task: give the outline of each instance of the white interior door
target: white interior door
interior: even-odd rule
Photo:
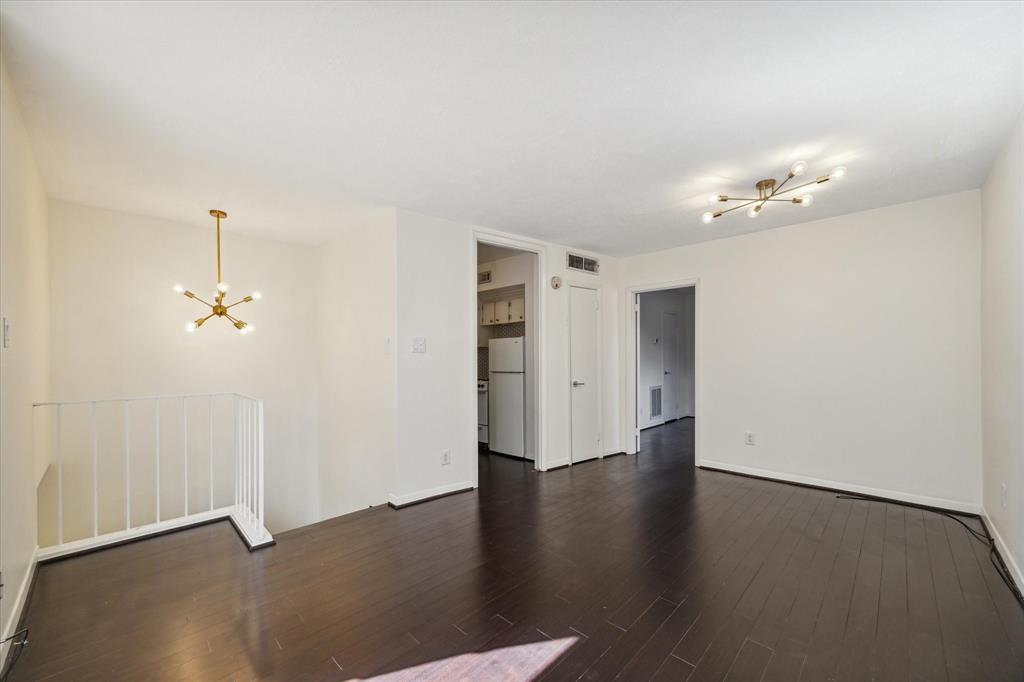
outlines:
[[[600,324],[597,291],[593,289],[570,286],[570,355],[571,409],[571,456],[574,463],[598,457],[601,452],[599,378],[600,374],[599,347]]]
[[[680,396],[679,337],[679,322],[677,313],[664,312],[662,316],[662,411],[664,420],[677,419],[680,415]]]

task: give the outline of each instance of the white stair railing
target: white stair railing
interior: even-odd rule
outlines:
[[[44,402],[33,404],[38,420],[47,424],[36,433],[49,434],[39,444],[47,473],[40,485],[40,546],[37,559],[47,560],[221,519],[230,520],[250,550],[274,544],[265,524],[264,453],[264,416],[262,400],[236,393],[218,393],[118,398],[88,401]],[[55,515],[48,541],[43,541],[43,508],[52,502]],[[140,416],[151,416],[153,431],[140,439],[138,423]],[[103,457],[101,462],[98,409],[105,411]],[[190,450],[200,432],[205,442],[205,456]],[[117,503],[123,504],[122,519],[113,524],[111,511]],[[181,451],[167,453],[164,440],[177,440]],[[197,410],[205,415],[205,431],[193,423]],[[65,527],[69,512],[78,523],[73,533]],[[162,419],[169,409],[180,410],[180,419]],[[149,469],[143,482],[133,467]],[[205,488],[201,500],[191,492],[193,488]],[[221,423],[233,419],[233,430],[227,430]],[[177,470],[168,476],[167,465],[172,463]],[[83,521],[79,515],[88,508],[89,517]],[[87,424],[82,424],[82,410],[87,411]],[[76,416],[74,427],[67,425],[71,416]],[[115,443],[112,434],[121,431]],[[83,491],[87,479],[89,493]],[[163,504],[166,497],[174,504]]]

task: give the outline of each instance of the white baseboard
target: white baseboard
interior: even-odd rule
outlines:
[[[0,639],[5,639],[14,634],[26,606],[29,590],[38,565],[38,549],[33,555],[28,568],[18,588],[7,622],[3,624],[3,628]],[[10,643],[0,644],[0,668],[6,659]]]
[[[774,479],[787,482],[833,489],[890,499],[972,514],[981,514],[981,505],[959,501],[849,483],[761,469],[728,463],[706,460],[702,460],[698,466],[707,467],[737,473]]]
[[[389,504],[395,507],[399,507],[442,495],[475,488],[473,481],[466,481],[449,484],[405,494],[397,495],[392,493],[388,495]]]
[[[172,531],[223,519],[229,519],[250,550],[274,544],[272,535],[265,531],[262,537],[257,537],[258,529],[252,527],[252,519],[246,519],[244,513],[240,507],[229,506],[204,512],[112,533],[108,533],[94,538],[87,538],[37,550],[36,561],[47,561],[64,556],[76,554]]]
[[[997,548],[1001,556],[1009,569],[1018,589],[1024,590],[1024,574],[1021,569],[1014,556],[1000,534],[998,529],[991,517],[982,507],[981,513],[985,521],[986,525],[994,540]]]

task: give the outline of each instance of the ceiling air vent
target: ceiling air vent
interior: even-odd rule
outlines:
[[[478,284],[489,284],[492,280],[491,271],[482,271],[478,273]]]
[[[596,259],[572,253],[567,253],[567,267],[570,269],[593,274],[597,274],[599,270],[599,263]]]

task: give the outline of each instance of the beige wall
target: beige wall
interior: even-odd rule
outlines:
[[[984,508],[991,525],[998,534],[1009,563],[1014,564],[1018,585],[1024,584],[1024,474],[1024,301],[1024,206],[1018,197],[1024,176],[1024,123],[1018,124],[992,169],[982,191],[982,294],[983,450]]]
[[[76,400],[126,396],[240,391],[265,401],[266,515],[272,533],[318,521],[317,343],[319,303],[312,288],[317,282],[318,255],[313,248],[239,236],[231,232],[230,215],[222,241],[224,277],[239,295],[259,289],[265,298],[237,309],[242,317],[256,326],[256,332],[244,338],[223,320],[211,320],[193,335],[185,333],[183,323],[198,316],[203,307],[170,290],[178,282],[208,297],[215,284],[213,225],[199,227],[57,201],[49,202],[52,342],[52,400]],[[173,438],[175,420],[180,421],[180,405],[161,405],[168,441],[161,447],[162,480],[173,496],[162,500],[167,509],[180,508],[181,448]],[[100,434],[100,459],[108,465],[111,477],[121,475],[117,462],[120,440]],[[112,485],[102,525],[118,523],[120,486]],[[189,483],[191,499],[203,496],[205,477]],[[207,426],[200,406],[193,422],[199,432]],[[147,482],[144,467],[150,462],[139,460],[132,469]],[[150,506],[139,499],[132,504],[141,512]],[[144,459],[141,439],[132,452]],[[69,474],[68,481],[83,480],[83,476]],[[72,523],[77,517],[72,511],[65,519]],[[116,420],[116,416],[100,415],[103,420]],[[70,418],[64,428],[76,428]]]
[[[396,217],[394,211],[378,219],[344,231],[339,237],[319,249],[319,282],[316,313],[319,320],[319,490],[321,519],[386,502],[393,471],[396,430],[396,354],[394,350],[396,331]]]
[[[629,258],[623,261],[627,286],[650,285],[698,278],[698,439],[702,463],[975,511],[981,506],[980,325],[980,193],[976,190]],[[755,432],[757,445],[743,444],[745,431]]]
[[[0,638],[12,633],[27,584],[36,543],[36,473],[33,436],[33,402],[45,399],[49,377],[49,295],[47,249],[47,205],[45,191],[5,66],[0,60],[0,197],[0,314],[9,322],[10,344],[0,351],[0,536],[0,570],[3,574],[4,596],[0,603]],[[0,657],[8,649],[0,646]]]

